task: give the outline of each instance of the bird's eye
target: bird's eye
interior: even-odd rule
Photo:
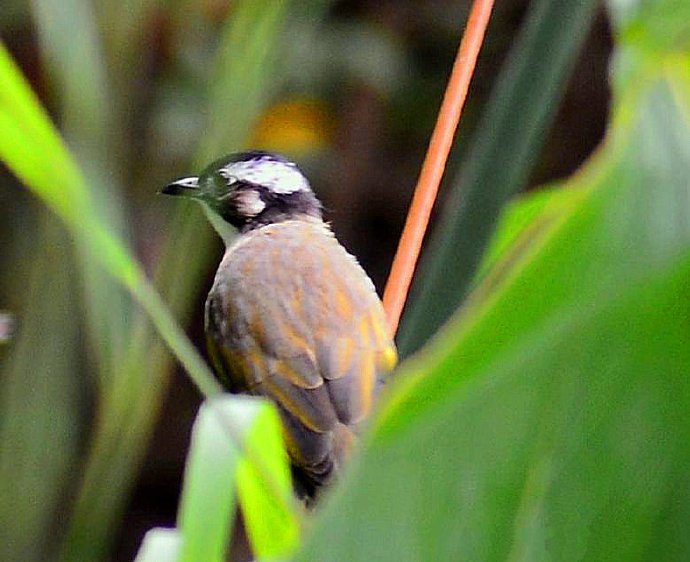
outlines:
[[[230,174],[226,169],[221,169],[217,171],[217,175],[223,180],[217,184],[217,191],[218,189],[217,197],[218,201],[222,201],[233,196],[235,189],[227,189],[235,184],[239,183],[240,179],[234,175]]]
[[[218,169],[218,174],[226,181],[228,185],[232,185],[233,183],[237,183],[239,180],[239,178],[229,172],[228,170],[224,169],[220,169],[219,171]]]

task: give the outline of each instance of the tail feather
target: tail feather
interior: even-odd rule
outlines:
[[[320,459],[309,462],[298,462],[301,457],[290,454],[293,460],[292,471],[296,494],[306,501],[308,505],[315,501],[320,491],[322,490],[336,478],[351,452],[356,438],[352,430],[344,425],[338,424],[334,429],[326,434],[317,434],[312,436],[315,442],[328,443],[326,454]]]

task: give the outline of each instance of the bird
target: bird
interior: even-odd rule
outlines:
[[[276,404],[298,496],[313,500],[339,474],[351,453],[363,420],[370,414],[379,387],[397,363],[396,347],[387,329],[383,307],[370,278],[355,258],[336,239],[328,223],[324,221],[322,206],[299,166],[277,153],[254,150],[231,154],[212,163],[198,176],[184,177],[164,186],[161,193],[198,200],[210,211],[209,218],[227,245],[205,304],[205,328],[208,357],[221,384],[227,391],[266,397]]]

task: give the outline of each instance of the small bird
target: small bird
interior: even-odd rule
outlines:
[[[370,413],[378,384],[397,362],[396,348],[387,331],[383,309],[372,282],[353,256],[340,245],[322,216],[322,207],[298,166],[279,155],[261,151],[234,153],[210,165],[200,176],[178,179],[164,188],[161,193],[187,197],[202,202],[211,210],[210,218],[227,244],[205,306],[205,327],[209,355],[221,383],[229,391],[265,396],[276,404],[282,420],[286,445],[300,493],[310,499],[338,473],[352,446],[360,422]]]

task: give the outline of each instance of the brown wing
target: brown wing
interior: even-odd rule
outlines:
[[[377,374],[388,372],[395,365],[395,349],[387,335],[381,305],[369,279],[352,257],[339,245],[324,225],[300,222],[285,222],[247,234],[241,243],[226,254],[207,302],[207,330],[210,354],[218,366],[220,376],[229,388],[268,396],[278,404],[284,423],[289,451],[294,463],[309,470],[316,476],[330,472],[336,451],[349,437],[342,427],[357,424],[371,409]]]

